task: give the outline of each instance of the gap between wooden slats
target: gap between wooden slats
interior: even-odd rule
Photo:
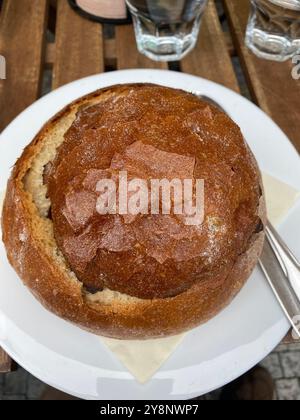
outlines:
[[[3,373],[7,373],[12,371],[13,369],[13,363],[10,357],[0,348],[0,374]]]

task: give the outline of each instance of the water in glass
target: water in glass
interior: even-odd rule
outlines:
[[[179,60],[183,57],[194,47],[198,37],[201,20],[207,1],[208,0],[126,0],[133,17],[137,43],[139,51],[152,59],[159,61],[166,61]]]
[[[246,44],[257,56],[268,59],[279,61],[284,61],[292,57],[296,54],[300,53],[300,0],[251,0],[252,6],[246,34]]]

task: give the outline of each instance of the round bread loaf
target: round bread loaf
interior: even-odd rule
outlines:
[[[124,339],[142,339],[165,336],[182,332],[208,320],[224,308],[239,291],[252,272],[261,253],[264,240],[265,206],[260,174],[256,162],[245,141],[238,126],[225,114],[191,94],[178,90],[150,84],[133,84],[109,87],[88,95],[69,105],[44,126],[16,163],[9,181],[2,216],[3,237],[9,260],[21,278],[43,305],[58,315],[97,334]],[[97,183],[104,179],[115,179],[121,171],[126,172],[129,179],[183,179],[204,180],[204,222],[200,225],[187,225],[178,214],[119,214],[98,214],[97,209]]]

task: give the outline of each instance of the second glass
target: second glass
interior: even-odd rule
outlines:
[[[128,6],[132,14],[133,18],[138,49],[143,54],[156,61],[173,61],[182,59],[195,46],[199,32],[201,19],[208,0],[126,0]]]
[[[262,58],[278,61],[283,61],[287,60],[300,52],[300,0],[251,0],[252,7],[246,34],[246,45],[258,56]]]

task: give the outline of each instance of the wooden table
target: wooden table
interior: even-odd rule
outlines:
[[[289,137],[297,149],[300,150],[300,81],[292,78],[292,62],[278,63],[258,59],[244,46],[244,36],[249,10],[249,0],[223,0],[225,13],[230,25],[230,32],[223,31],[214,1],[210,0],[204,19],[200,36],[196,48],[182,62],[166,64],[153,62],[138,53],[135,44],[133,29],[131,25],[115,27],[114,38],[105,38],[104,26],[79,17],[69,6],[66,0],[3,0],[0,16],[0,52],[7,60],[7,79],[0,82],[0,131],[25,108],[41,96],[45,75],[52,76],[52,88],[56,88],[64,84],[85,76],[116,69],[139,68],[174,68],[215,81],[232,89],[239,93],[241,89],[233,65],[233,60],[241,63],[245,82],[253,101],[272,117]],[[8,372],[12,366],[10,358],[0,348],[0,372]]]

